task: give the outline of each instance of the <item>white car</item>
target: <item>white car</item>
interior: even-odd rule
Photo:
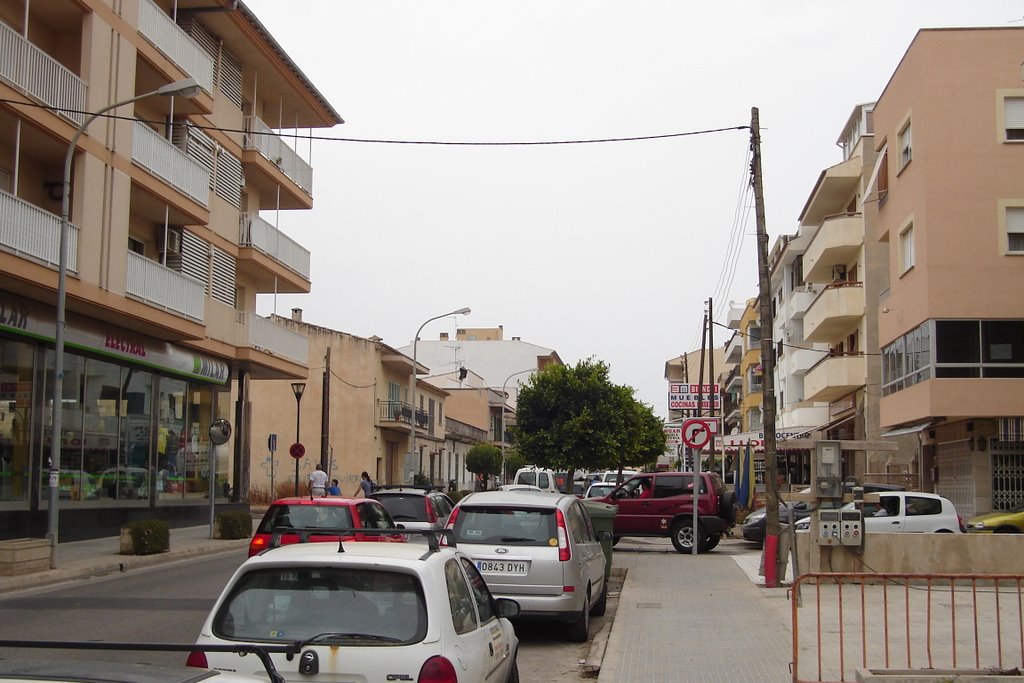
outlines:
[[[459,501],[447,522],[460,548],[469,553],[495,595],[514,599],[521,607],[522,619],[547,619],[566,623],[568,639],[574,642],[588,641],[590,617],[604,614],[607,599],[606,562],[601,540],[612,540],[610,531],[595,532],[587,509],[575,495],[527,491],[486,491],[473,494]]]
[[[602,473],[601,478],[602,482],[618,484],[625,482],[640,473],[633,470],[623,470],[621,474],[621,480],[619,477],[619,470],[609,470]]]
[[[902,491],[879,493],[879,503],[864,502],[862,507],[865,533],[963,533],[965,524],[949,500],[934,493]],[[796,521],[795,527],[797,531],[804,531],[809,529],[811,517]],[[855,503],[851,502],[843,506],[841,510],[855,510]]]
[[[197,644],[299,644],[299,656],[272,655],[274,664],[288,681],[360,681],[371,683],[390,681],[480,681],[490,683],[518,683],[517,654],[519,642],[508,618],[518,615],[519,605],[513,600],[495,599],[470,557],[454,546],[440,546],[435,531],[411,531],[427,536],[428,548],[419,543],[340,542],[299,543],[277,547],[246,560],[231,578],[202,627]],[[189,665],[249,674],[263,671],[257,657],[196,652],[189,656]]]
[[[532,465],[518,469],[511,484],[516,485],[533,485],[544,491],[555,493],[559,492],[556,483],[555,473],[551,470],[541,468]]]

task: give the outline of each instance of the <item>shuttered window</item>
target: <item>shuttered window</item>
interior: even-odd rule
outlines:
[[[191,277],[204,284],[204,294],[209,294],[209,274],[210,246],[205,240],[183,229],[181,251],[179,264],[177,270],[183,274]],[[170,257],[168,263],[169,268],[171,264]]]
[[[1024,253],[1024,207],[1007,207],[1006,219],[1008,243],[1008,251],[1011,253]]]
[[[235,296],[236,290],[235,285],[236,263],[235,258],[229,254],[213,246],[211,253],[212,260],[211,297],[235,308]]]
[[[224,47],[220,38],[212,33],[196,19],[194,15],[183,12],[178,21],[180,27],[193,38],[214,61],[215,69],[214,79],[216,87],[230,100],[241,109],[242,103],[242,62]]]
[[[210,174],[210,190],[236,208],[241,208],[241,192],[244,185],[244,178],[241,161],[198,127],[187,121],[174,126],[172,141]]]
[[[1004,98],[1006,137],[1007,140],[1024,140],[1024,97]]]

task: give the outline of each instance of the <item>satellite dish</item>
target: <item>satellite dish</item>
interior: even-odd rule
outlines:
[[[209,431],[210,439],[214,445],[221,445],[227,442],[231,435],[231,425],[227,420],[222,418],[214,421],[210,426]]]

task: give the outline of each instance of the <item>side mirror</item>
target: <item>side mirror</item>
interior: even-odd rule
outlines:
[[[495,601],[495,611],[499,617],[510,618],[514,618],[520,614],[520,606],[518,602],[514,600],[506,598],[497,598]]]

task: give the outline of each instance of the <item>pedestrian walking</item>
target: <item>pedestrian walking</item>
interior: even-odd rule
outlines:
[[[314,471],[310,472],[308,478],[310,493],[310,497],[323,497],[325,494],[328,475],[324,472],[321,464],[317,464]]]

